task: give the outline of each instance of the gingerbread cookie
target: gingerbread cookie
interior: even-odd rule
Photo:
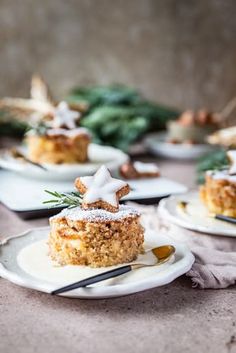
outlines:
[[[119,170],[121,176],[125,179],[136,179],[138,178],[138,174],[135,168],[134,167],[132,162],[127,162],[122,165]]]
[[[80,117],[80,113],[77,111],[71,110],[66,102],[62,101],[58,105],[54,110],[54,117],[52,121],[51,122],[52,127],[54,128],[58,128],[75,129],[77,126],[77,122]]]
[[[123,164],[120,169],[120,174],[126,179],[135,179],[156,177],[160,176],[160,172],[158,167],[153,163],[143,163],[137,161],[133,163],[131,162]]]
[[[128,184],[125,182],[111,177],[109,170],[105,166],[101,166],[95,174],[94,176],[80,177],[75,180],[75,186],[83,196],[82,207],[84,209],[97,208],[101,208],[106,210],[110,212],[117,212],[119,209],[119,199],[125,195],[129,193],[130,189]]]

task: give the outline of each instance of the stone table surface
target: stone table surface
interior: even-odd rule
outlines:
[[[3,279],[0,279],[0,352],[5,353],[55,353],[78,353],[82,352],[91,353],[144,353],[173,353],[185,352],[204,353],[231,353],[236,352],[236,294],[235,287],[222,290],[202,290],[192,288],[190,279],[183,276],[171,284],[147,291],[129,296],[112,299],[94,300],[83,300],[58,297],[52,297],[46,294],[19,287]],[[47,225],[47,219],[42,219],[26,221],[20,219],[0,204],[0,237],[21,232],[33,226]],[[184,183],[190,187],[194,186],[195,171],[193,163],[184,163],[169,161],[160,161],[162,174]]]

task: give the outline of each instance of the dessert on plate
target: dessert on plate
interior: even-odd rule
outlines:
[[[71,110],[66,102],[60,102],[57,107],[53,108],[51,112],[43,123],[39,123],[37,127],[29,131],[26,135],[26,141],[28,148],[28,156],[33,162],[40,163],[50,163],[54,164],[71,163],[81,163],[86,162],[88,157],[87,153],[90,140],[90,135],[87,129],[79,127],[77,127],[77,123],[80,117],[80,113],[77,111]]]
[[[73,201],[76,207],[64,209],[57,215],[50,218],[50,223],[51,229],[48,244],[49,242],[50,255],[52,259],[61,265],[86,265],[92,267],[99,267],[108,266],[130,262],[136,259],[139,254],[143,252],[144,230],[140,222],[140,214],[132,207],[119,204],[119,199],[129,193],[129,185],[125,182],[111,177],[110,173],[106,167],[103,166],[98,169],[94,176],[80,177],[75,180],[75,184],[80,196],[76,192],[71,195]]]
[[[189,110],[184,112],[178,119],[174,121],[170,121],[167,125],[168,133],[168,142],[177,144],[179,143],[194,144],[198,144],[205,143],[206,138],[208,134],[216,130],[218,126],[217,115],[209,112],[203,109],[196,112]]]
[[[90,136],[87,129],[77,127],[80,116],[86,109],[86,105],[82,104],[77,104],[69,105],[65,102],[56,102],[52,96],[49,88],[45,81],[37,74],[32,77],[30,98],[25,99],[21,98],[14,98],[6,97],[0,100],[0,109],[8,115],[16,117],[21,121],[26,121],[29,125],[33,125],[33,129],[26,134],[26,142],[28,146],[28,158],[35,163],[51,163],[55,164],[64,163],[84,163],[87,159],[87,150],[90,140]]]
[[[160,171],[158,167],[155,163],[145,163],[138,161],[133,162],[129,161],[129,162],[123,164],[120,168],[120,172],[121,176],[125,179],[135,179],[148,178],[159,177],[160,175]]]
[[[208,137],[207,141],[211,144],[216,145],[220,145],[224,146],[228,148],[236,148],[236,126],[232,126],[224,129],[221,129],[215,132],[209,136]]]
[[[236,217],[236,150],[231,150],[226,153],[230,163],[230,167],[228,169],[208,171],[206,174],[205,183],[200,189],[200,197],[210,212],[231,217]]]

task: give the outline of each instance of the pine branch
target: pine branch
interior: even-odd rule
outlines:
[[[216,151],[206,155],[200,158],[197,165],[197,180],[199,184],[200,184],[204,183],[205,179],[205,172],[209,170],[221,170],[226,169],[229,167],[229,163],[226,155],[226,151],[224,150],[216,150]]]

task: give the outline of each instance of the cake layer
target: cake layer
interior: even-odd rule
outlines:
[[[232,217],[236,217],[236,176],[230,176],[226,170],[224,171],[211,171],[206,174],[206,178],[205,185],[201,187],[200,192],[200,196],[202,200],[210,212],[215,214],[219,214],[228,216]]]
[[[76,265],[87,265],[93,267],[103,267],[130,262],[136,259],[139,254],[143,251],[144,234],[144,230],[139,220],[139,214],[133,208],[126,206],[120,206],[120,211],[116,213],[111,213],[105,210],[82,210],[78,208],[64,210],[58,215],[50,218],[51,231],[49,238],[49,246],[51,258],[61,265],[71,264]]]
[[[223,170],[217,170],[207,171],[206,176],[211,178],[215,180],[225,180],[230,182],[231,183],[236,183],[236,175],[231,175],[230,176],[228,168]]]
[[[82,135],[91,136],[91,135],[87,129],[85,128],[79,127],[81,128],[71,129],[71,130],[60,128],[49,129],[46,131],[46,135],[49,136],[66,136],[72,138]]]
[[[50,135],[52,136],[44,135],[28,135],[26,139],[27,145],[28,143],[29,158],[33,161],[37,163],[51,163],[55,164],[70,163],[81,163],[87,161],[87,154],[88,146],[90,142],[90,138],[88,134],[79,133],[73,136],[61,135]]]
[[[186,141],[191,140],[195,143],[205,143],[206,136],[211,133],[215,130],[214,126],[208,125],[203,126],[195,125],[186,126],[181,124],[177,121],[170,121],[168,124],[168,139],[171,140],[175,140],[180,143]]]

